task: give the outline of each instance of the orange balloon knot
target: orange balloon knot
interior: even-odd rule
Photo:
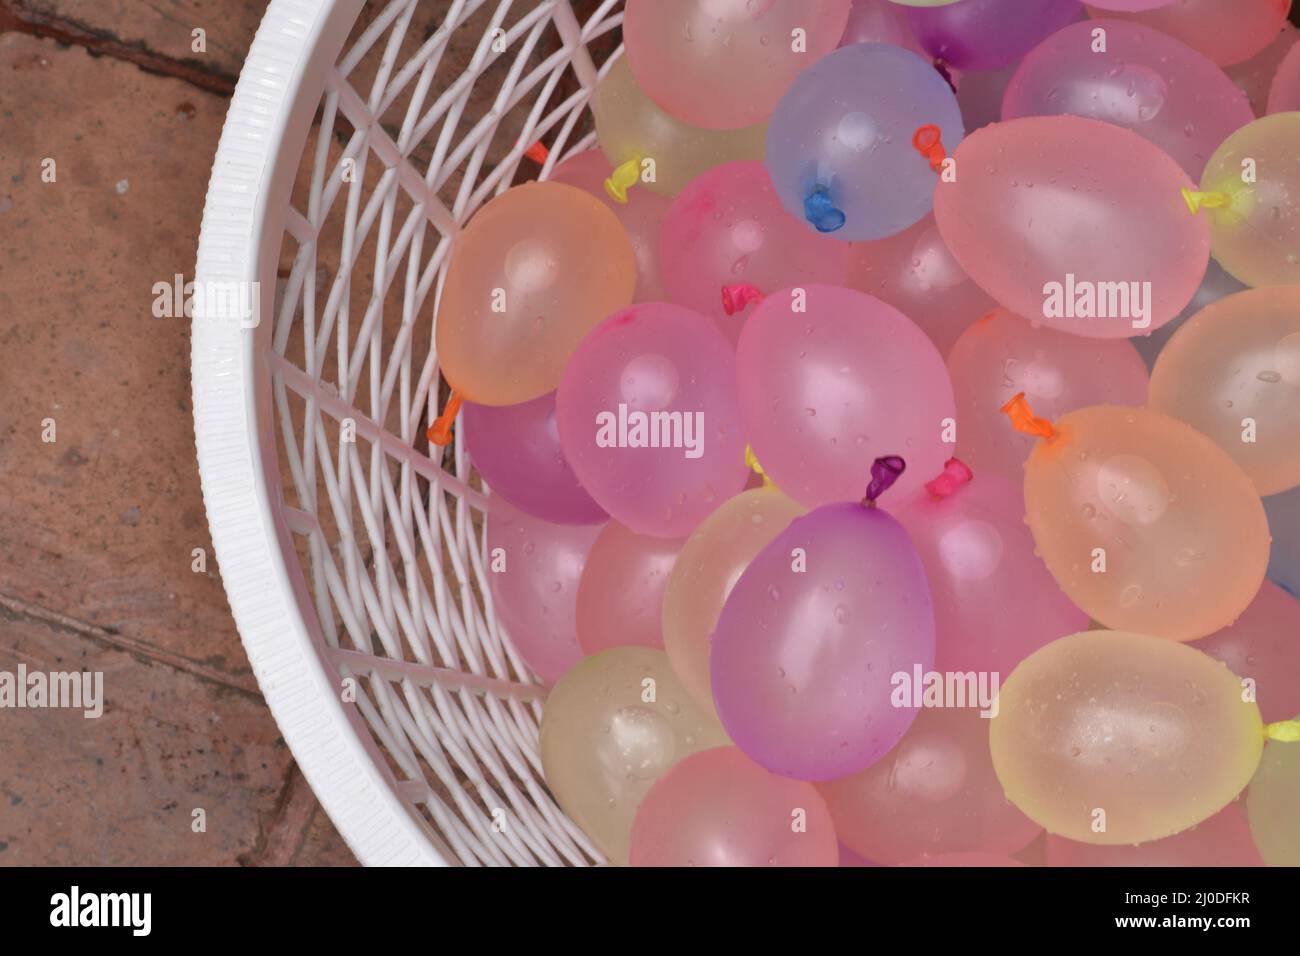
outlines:
[[[948,497],[971,480],[973,476],[971,469],[954,456],[946,461],[944,468],[944,472],[936,478],[926,483],[925,488],[932,498],[940,500]]]
[[[1181,194],[1192,214],[1198,213],[1201,208],[1217,208],[1227,205],[1230,197],[1225,193],[1217,191],[1195,191],[1183,186]]]
[[[947,63],[942,58],[936,58],[933,62],[933,66],[936,70],[947,83],[954,94],[958,91],[957,84]]]
[[[1034,415],[1024,393],[1019,392],[999,410],[1009,417],[1012,425],[1016,430],[1025,434],[1039,436],[1049,440],[1056,437],[1058,432],[1050,422]]]
[[[539,140],[531,145],[524,153],[525,156],[539,165],[543,165],[549,157],[549,149]]]
[[[604,187],[607,194],[616,202],[625,205],[628,201],[627,191],[640,180],[641,157],[634,157],[621,164],[612,171],[611,176],[604,181]]]
[[[947,155],[941,139],[941,130],[935,124],[927,124],[917,129],[912,138],[912,145],[922,156],[928,160],[932,170],[939,171]]]
[[[459,412],[462,402],[461,395],[452,390],[442,412],[427,430],[427,437],[432,444],[439,446],[446,446],[451,442],[453,437],[452,426]]]
[[[723,308],[727,315],[733,315],[746,307],[752,302],[760,302],[764,297],[760,290],[751,283],[740,283],[739,284],[725,285],[721,288],[721,299]]]
[[[863,504],[868,507],[876,507],[877,499],[894,484],[903,473],[906,467],[906,461],[901,456],[883,456],[875,459],[871,467],[871,480],[866,491]]]

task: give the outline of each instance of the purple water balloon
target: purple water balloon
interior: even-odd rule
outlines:
[[[1100,120],[1127,128],[1155,144],[1180,163],[1194,181],[1198,181],[1208,159],[1228,135],[1255,118],[1246,96],[1213,61],[1187,45],[1150,27],[1121,20],[1089,20],[1069,25],[1042,42],[1026,56],[1005,90],[1002,112],[1003,120],[1035,115],[1073,115]],[[1097,51],[1094,30],[1106,31],[1105,51]]]
[[[531,401],[515,405],[489,406],[465,402],[463,408],[463,426],[468,450],[473,463],[494,493],[528,514],[548,522],[563,524],[591,524],[605,521],[609,517],[583,488],[564,457],[555,418],[555,391]]]
[[[744,487],[748,477],[737,393],[734,349],[710,319],[690,310],[665,303],[643,303],[613,314],[589,333],[580,344],[567,365],[557,395],[557,419],[562,447],[581,483],[610,515],[637,533],[657,537],[683,537],[719,505]]]
[[[964,135],[960,111],[950,85],[919,55],[889,44],[847,45],[827,55],[799,74],[777,107],[767,129],[765,163],[786,211],[810,227],[845,241],[877,239],[900,232],[920,220],[932,207],[937,172],[911,142],[921,126],[937,126],[943,147],[951,154]]]
[[[962,70],[998,70],[1011,64],[1052,33],[1081,17],[1083,10],[1079,0],[961,0],[957,3],[939,7],[911,8],[907,11],[910,25],[919,44],[936,59]]]
[[[935,625],[930,593],[919,554],[903,527],[882,509],[863,501],[829,504],[796,519],[751,561],[726,600],[713,636],[710,666],[715,706],[728,735],[751,759],[775,773],[806,780],[830,780],[863,770],[885,755],[900,739],[917,714],[911,699],[896,699],[893,675],[931,669],[935,651]],[[888,477],[886,468],[872,477],[875,484]]]

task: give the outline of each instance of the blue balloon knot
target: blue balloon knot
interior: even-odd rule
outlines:
[[[842,227],[846,220],[845,213],[833,204],[824,186],[818,184],[806,198],[804,202],[805,217],[819,232],[826,233],[834,232]]]

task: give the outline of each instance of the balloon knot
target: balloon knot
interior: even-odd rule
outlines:
[[[749,282],[729,285],[724,285],[721,290],[722,306],[727,315],[732,315],[742,310],[752,302],[760,302],[764,297],[760,290]]]
[[[1026,434],[1039,436],[1049,440],[1057,436],[1058,432],[1049,421],[1035,416],[1023,392],[1019,392],[999,410],[1008,416],[1013,427],[1018,431]]]
[[[1226,205],[1229,198],[1226,193],[1215,191],[1195,191],[1182,186],[1181,194],[1192,214],[1197,214],[1202,207],[1211,208],[1216,208]]]
[[[524,153],[526,157],[539,165],[543,165],[549,157],[549,150],[540,140],[533,143]]]
[[[439,446],[447,446],[453,438],[452,426],[459,412],[462,402],[461,396],[452,390],[442,412],[429,427],[427,431],[427,437],[432,444]]]
[[[845,213],[833,204],[825,186],[818,184],[804,200],[805,217],[819,232],[826,233],[833,232],[841,228],[846,220]]]
[[[906,467],[905,460],[899,456],[884,456],[874,459],[871,468],[871,479],[862,504],[875,508],[877,499],[894,484],[903,473]]]
[[[1271,723],[1265,726],[1264,731],[1267,739],[1279,742],[1300,742],[1300,718],[1287,720]]]
[[[948,497],[961,487],[973,479],[973,474],[971,469],[954,456],[946,461],[944,468],[944,472],[934,479],[926,483],[925,488],[932,498],[940,500]]]
[[[607,194],[616,202],[620,204],[626,204],[628,200],[627,190],[638,182],[640,174],[641,157],[634,157],[621,164],[612,171],[611,176],[604,181],[604,187]]]
[[[947,155],[941,138],[942,134],[940,128],[933,124],[926,124],[917,129],[912,138],[912,145],[923,157],[927,159],[932,169],[936,171],[940,170]]]

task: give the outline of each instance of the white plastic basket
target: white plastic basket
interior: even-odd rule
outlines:
[[[438,411],[440,380],[433,348],[433,320],[450,250],[462,225],[482,203],[510,186],[531,144],[542,139],[551,150],[540,177],[562,156],[593,144],[586,104],[598,76],[592,46],[604,46],[607,66],[621,13],[617,0],[589,5],[581,22],[570,0],[272,0],[242,71],[217,150],[203,218],[195,280],[192,374],[198,456],[210,528],[228,598],[256,678],[300,767],[348,844],[364,864],[582,864],[602,857],[549,797],[537,752],[541,690],[497,623],[485,577],[484,498],[458,436],[453,447],[429,460],[424,431]],[[474,39],[469,62],[452,62],[451,37]],[[244,292],[257,311],[229,307]]]

